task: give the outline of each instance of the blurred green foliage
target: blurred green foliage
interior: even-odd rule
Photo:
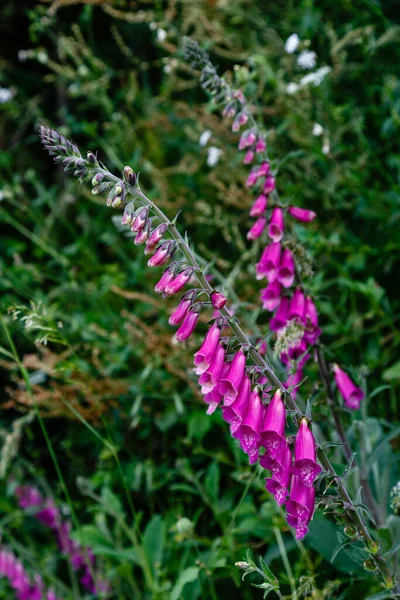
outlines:
[[[57,170],[40,147],[36,131],[40,122],[54,126],[88,150],[96,151],[110,169],[121,170],[126,163],[140,171],[142,187],[171,217],[184,208],[179,220],[198,252],[211,262],[215,283],[224,283],[254,337],[267,332],[267,316],[260,313],[253,269],[263,243],[250,247],[245,240],[251,199],[242,185],[247,173],[236,150],[236,137],[207,100],[180,53],[182,35],[193,35],[208,51],[221,72],[239,82],[256,104],[267,130],[281,195],[317,212],[319,219],[309,226],[295,228],[300,241],[313,260],[315,273],[308,285],[318,301],[328,358],[354,368],[371,394],[367,414],[357,428],[346,414],[349,433],[358,449],[367,439],[367,456],[374,447],[373,481],[389,521],[379,534],[387,550],[400,534],[399,519],[388,506],[389,491],[399,478],[395,424],[399,422],[399,301],[400,95],[400,25],[396,1],[253,2],[249,0],[181,0],[136,2],[125,0],[56,0],[42,3],[5,1],[0,8],[0,34],[3,41],[0,88],[11,91],[11,99],[0,103],[0,224],[0,302],[2,317],[33,388],[33,401],[5,333],[2,339],[2,434],[11,431],[12,422],[35,404],[42,417],[81,526],[74,534],[93,548],[117,598],[193,599],[262,597],[248,582],[261,583],[254,574],[242,583],[234,561],[243,560],[247,547],[263,557],[279,580],[282,594],[308,598],[366,598],[381,588],[362,568],[363,556],[353,548],[351,560],[344,550],[330,563],[342,530],[319,514],[304,545],[296,543],[264,487],[260,473],[248,466],[218,415],[206,417],[191,367],[191,357],[199,339],[176,347],[166,319],[175,302],[158,300],[151,292],[158,274],[149,273],[143,255],[114,226],[102,200]],[[19,511],[5,489],[0,499],[4,520],[4,541],[14,546],[33,568],[71,588],[65,566],[45,534]],[[67,502],[37,419],[26,426],[9,474],[21,481],[34,480]],[[299,84],[305,73],[284,49],[285,39],[295,31],[317,55],[317,68],[331,67],[320,85],[307,84],[290,95],[288,84]],[[310,367],[304,393],[313,397],[319,417],[327,416],[316,368]],[[209,167],[206,160],[210,145],[222,150],[218,165]],[[213,134],[206,147],[199,146],[200,135],[208,129]],[[10,598],[6,585],[0,580],[0,598]],[[323,127],[322,135],[312,134],[316,123]],[[329,426],[321,419],[323,433],[329,438]]]

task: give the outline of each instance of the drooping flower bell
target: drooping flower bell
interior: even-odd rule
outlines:
[[[282,398],[282,392],[279,388],[275,393],[268,406],[265,413],[263,422],[260,426],[261,440],[261,444],[266,450],[266,454],[271,458],[276,458],[281,451],[281,447],[284,441],[285,413],[285,407]]]
[[[252,206],[250,210],[250,216],[255,217],[259,217],[263,215],[267,207],[267,196],[264,194],[260,194],[255,201]]]
[[[237,439],[239,439],[242,450],[249,456],[249,463],[254,464],[258,459],[260,444],[260,437],[259,428],[264,416],[265,408],[261,401],[257,390],[253,390],[250,395],[246,411],[238,428],[232,435]]]
[[[234,435],[241,424],[250,400],[251,384],[249,377],[245,374],[240,385],[239,393],[233,403],[222,405],[222,414],[223,418],[230,426],[231,435]]]
[[[266,277],[270,283],[277,279],[277,273],[278,269],[281,259],[281,243],[270,243],[264,250],[259,261],[256,266],[256,277],[258,280]]]
[[[232,404],[238,395],[240,385],[244,375],[246,363],[246,357],[243,351],[241,349],[235,356],[230,366],[228,374],[220,381],[219,388],[220,393],[224,396],[224,404],[227,405]]]
[[[296,436],[295,447],[295,461],[292,467],[292,473],[298,477],[306,487],[311,487],[316,478],[322,470],[320,466],[316,463],[316,447],[314,437],[308,425],[307,419],[303,418],[300,423],[299,429]]]
[[[361,402],[365,396],[364,392],[358,387],[354,383],[346,373],[336,364],[332,367],[334,368],[335,380],[338,388],[345,401],[345,405],[349,408],[356,410],[359,408]]]
[[[276,186],[276,182],[274,177],[272,175],[268,175],[264,183],[263,190],[264,194],[268,194],[275,190]]]
[[[171,296],[179,292],[183,288],[193,275],[194,270],[192,267],[188,267],[182,271],[170,281],[165,286],[164,292],[166,296]]]
[[[170,317],[169,322],[170,325],[180,325],[188,313],[191,307],[196,296],[196,290],[190,290],[184,294],[181,299],[177,307]]]
[[[204,400],[208,405],[207,414],[209,415],[213,413],[216,409],[222,400],[223,396],[220,392],[217,384],[212,390],[204,395]],[[225,377],[229,371],[230,363],[224,363],[221,370],[220,375],[221,378]],[[202,377],[207,374],[203,374]]]
[[[304,322],[305,312],[305,298],[303,292],[298,287],[294,293],[291,302],[289,312],[289,319],[293,319],[296,318]]]
[[[215,290],[211,293],[210,298],[211,302],[214,309],[219,310],[220,310],[225,306],[227,302],[227,298],[222,293]]]
[[[275,499],[280,507],[284,504],[289,493],[289,485],[291,477],[291,473],[292,455],[289,447],[285,439],[280,449],[279,453],[275,459],[273,459],[266,453],[260,460],[260,464],[272,471],[272,477],[266,479],[266,488],[270,493],[274,495]]]
[[[291,251],[287,247],[283,252],[281,260],[277,274],[278,281],[286,288],[291,287],[294,281],[295,273],[295,267],[293,255]]]
[[[221,331],[215,322],[208,331],[202,344],[199,350],[195,353],[194,358],[194,362],[196,369],[196,374],[200,375],[206,371],[210,366],[210,365],[219,343]]]
[[[284,221],[283,212],[280,207],[275,207],[272,212],[271,218],[270,222],[268,226],[268,234],[271,239],[275,242],[279,242],[282,240],[284,228]]]
[[[176,250],[177,246],[175,241],[168,240],[159,245],[155,253],[149,260],[146,264],[150,267],[154,267],[161,266],[167,263],[171,259],[173,255]]]
[[[265,217],[259,217],[248,232],[247,237],[248,240],[254,240],[260,237],[262,234],[266,226],[267,221]]]
[[[314,303],[310,297],[307,297],[305,307],[305,320],[306,328],[304,334],[304,339],[309,345],[314,345],[321,334],[321,330],[318,325],[318,316],[316,307]]]
[[[211,358],[205,356],[201,359],[198,353],[194,360],[198,359],[204,361],[201,367],[197,366],[196,373],[200,373],[199,382],[203,394],[207,394],[216,388],[221,378],[226,374],[224,370],[225,350],[223,344],[219,343]],[[209,360],[209,364],[204,370],[204,366]],[[211,347],[211,339],[208,346]]]
[[[315,491],[313,487],[308,487],[303,483],[299,477],[293,475],[292,479],[289,500],[286,505],[287,515],[287,521],[290,526],[296,529],[296,539],[300,540],[304,538],[308,531],[308,527],[307,526],[313,515],[315,502]]]
[[[300,221],[305,222],[310,222],[314,220],[316,218],[317,214],[313,211],[293,206],[288,208],[288,212],[291,216]]]
[[[279,331],[284,328],[288,320],[289,311],[290,305],[290,300],[286,297],[282,297],[279,305],[274,317],[270,320],[269,325],[270,329],[275,332]]]
[[[175,275],[176,264],[174,263],[173,263],[167,267],[160,279],[156,284],[154,290],[157,293],[162,293],[164,292],[167,285],[174,279]]]
[[[272,312],[276,309],[280,302],[280,299],[282,288],[281,284],[276,280],[271,283],[265,288],[261,290],[261,298],[263,306],[265,309]]]
[[[180,327],[175,334],[176,339],[179,341],[186,341],[193,333],[198,321],[199,317],[199,309],[193,308],[195,309],[190,310],[184,318],[182,323]]]

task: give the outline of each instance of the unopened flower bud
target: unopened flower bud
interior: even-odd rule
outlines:
[[[92,179],[91,184],[92,182],[92,186],[95,186],[103,181],[104,177],[104,173],[99,172],[101,173],[96,173]]]
[[[357,536],[357,530],[354,526],[350,525],[349,525],[344,528],[344,532],[348,537],[353,538]]]
[[[377,568],[375,562],[372,560],[365,560],[363,564],[365,570],[372,572],[374,572],[376,569]]]
[[[226,305],[227,299],[222,293],[217,291],[213,291],[211,294],[210,299],[214,309],[219,310],[223,308]]]
[[[92,152],[88,151],[87,154],[87,161],[92,165],[96,165],[97,163],[98,162],[96,157]]]
[[[143,207],[138,213],[134,220],[133,221],[131,226],[131,230],[134,232],[138,232],[139,230],[143,228],[147,220],[149,211],[148,207]]]
[[[108,184],[107,182],[103,182],[93,187],[92,192],[93,195],[98,195],[100,194],[108,188]]]
[[[151,223],[148,219],[144,226],[137,234],[134,241],[135,245],[139,245],[143,243],[147,240],[150,231]]]
[[[122,200],[122,196],[117,196],[112,202],[112,206],[113,208],[117,208],[121,205],[123,201]]]
[[[134,215],[134,206],[133,202],[130,202],[130,203],[126,205],[122,219],[121,224],[124,225],[130,225],[132,222]]]
[[[124,170],[124,175],[126,182],[130,185],[134,186],[136,185],[137,177],[135,173],[131,167],[125,165]]]
[[[235,565],[237,568],[245,570],[249,568],[249,563],[245,561],[239,561],[235,563]]]

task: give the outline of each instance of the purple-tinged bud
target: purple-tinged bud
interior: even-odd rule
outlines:
[[[134,186],[136,185],[137,177],[135,173],[131,167],[125,165],[124,170],[124,176],[126,181],[129,185]]]
[[[138,211],[136,216],[133,220],[131,226],[131,231],[136,233],[142,229],[148,220],[149,209],[148,207],[144,207]]]
[[[225,117],[232,118],[235,116],[236,112],[236,111],[232,102],[229,102],[224,108],[222,112],[222,115]]]
[[[245,155],[243,160],[243,164],[251,164],[253,161],[255,156],[253,151],[252,150],[248,150]]]
[[[266,151],[266,143],[264,139],[260,138],[257,141],[255,148],[255,152],[258,154]]]
[[[280,242],[283,236],[284,226],[284,221],[283,212],[281,208],[275,207],[272,212],[271,218],[270,222],[268,226],[268,235],[275,243]]]
[[[242,111],[239,115],[239,122],[240,126],[247,124],[248,120],[248,116],[245,111]]]
[[[173,280],[169,282],[165,288],[164,292],[166,296],[171,296],[179,292],[186,284],[190,279],[194,271],[193,267],[188,267],[179,273]]]
[[[220,381],[219,390],[224,397],[224,404],[227,405],[232,404],[238,394],[239,388],[244,375],[246,363],[246,356],[241,349],[235,356],[232,362],[227,376]]]
[[[111,189],[107,201],[107,206],[111,206],[116,207],[120,206],[124,200],[126,192],[125,187],[122,181],[120,181]]]
[[[293,284],[295,275],[295,267],[293,255],[291,251],[286,248],[283,253],[277,275],[278,280],[285,288],[289,288]]]
[[[202,393],[205,394],[209,393],[216,388],[221,377],[225,374],[224,370],[225,350],[222,344],[218,343],[216,349],[212,355],[208,354],[208,357],[204,354],[202,359],[198,352],[194,359],[202,360],[202,362],[197,366],[196,373],[200,374],[199,381]],[[204,368],[204,367],[208,362],[208,366]],[[213,340],[210,340],[210,345],[211,343]]]
[[[284,328],[288,320],[288,317],[290,305],[290,301],[287,297],[282,297],[279,306],[275,315],[269,322],[269,326],[271,330],[277,332]]]
[[[288,212],[291,216],[300,221],[305,222],[309,222],[313,221],[316,217],[317,215],[314,211],[303,209],[298,207],[292,206],[293,207],[289,207]]]
[[[267,246],[264,250],[260,259],[256,266],[256,279],[260,280],[265,276],[271,284],[277,277],[277,270],[281,260],[281,247],[280,243],[272,243]]]
[[[196,296],[196,290],[190,290],[184,294],[181,299],[177,307],[170,317],[169,322],[170,325],[180,325],[188,313],[190,308],[191,307]]]
[[[98,163],[96,156],[91,152],[89,150],[87,153],[87,161],[92,165],[97,165]]]
[[[175,264],[171,264],[164,272],[157,284],[156,284],[154,289],[156,293],[163,293],[167,284],[174,278],[175,274],[175,269],[176,265]]]
[[[303,418],[300,423],[298,432],[296,436],[295,447],[295,461],[292,468],[292,474],[296,476],[308,487],[312,486],[316,478],[322,470],[320,466],[316,463],[316,447],[314,437],[308,425],[307,419]]]
[[[349,408],[355,410],[359,408],[361,402],[364,398],[364,392],[358,387],[354,383],[346,373],[336,364],[334,364],[333,369],[334,369],[335,379],[338,388],[345,401],[345,405]]]
[[[313,487],[306,487],[298,477],[294,476],[292,479],[289,502],[288,500],[286,508],[288,514],[287,517],[288,524],[296,529],[296,539],[300,540],[304,538],[308,531],[308,527],[307,526],[313,515],[315,502],[315,491]]]
[[[185,317],[182,324],[175,334],[176,339],[179,341],[186,341],[193,333],[199,318],[199,311],[195,310],[191,310]]]
[[[264,420],[260,427],[261,439],[261,445],[266,448],[266,452],[269,457],[274,458],[279,454],[281,445],[284,441],[284,436],[283,438],[286,417],[285,408],[282,398],[282,392],[278,389],[275,393],[266,410]]]
[[[262,356],[264,356],[266,354],[267,350],[267,345],[264,339],[258,346],[258,353]]]
[[[41,510],[35,514],[36,519],[46,527],[53,529],[57,528],[60,521],[60,513],[53,500],[48,498],[44,504]]]
[[[261,236],[266,226],[267,220],[263,217],[259,217],[249,231],[247,235],[247,239],[250,240],[254,240]]]
[[[241,137],[240,140],[238,147],[239,150],[242,150],[251,146],[255,143],[256,139],[256,135],[254,132],[250,131],[251,132],[244,132]]]
[[[163,223],[159,225],[151,232],[151,233],[146,243],[147,246],[153,246],[157,244],[161,241],[165,234],[168,228],[168,224]]]
[[[207,333],[203,342],[199,350],[195,353],[194,358],[194,362],[196,369],[196,374],[200,375],[201,374],[208,370],[219,342],[220,338],[221,331],[215,322]]]
[[[135,245],[140,245],[144,243],[147,239],[150,233],[151,227],[151,221],[152,220],[148,219],[143,228],[139,230],[135,237],[134,242]]]
[[[234,434],[235,438],[239,439],[242,450],[249,456],[249,463],[254,464],[258,459],[260,444],[260,435],[259,430],[260,424],[264,417],[265,407],[261,401],[257,391],[253,390],[250,394],[250,396],[246,412],[238,429]]]
[[[266,179],[263,188],[263,192],[266,194],[268,194],[275,190],[276,186],[276,182],[274,177],[271,175],[269,175]]]
[[[103,183],[102,182],[104,178],[104,173],[99,172],[94,175],[91,182],[92,186],[95,186],[101,183]]]
[[[256,172],[258,177],[267,177],[270,171],[270,164],[266,161],[264,161],[258,168]]]
[[[250,216],[255,217],[259,217],[264,214],[265,211],[267,207],[267,198],[264,194],[260,194],[253,204],[250,210]]]
[[[176,242],[172,241],[166,241],[157,248],[156,252],[149,260],[147,264],[151,267],[161,266],[170,260],[176,249]]]
[[[280,449],[279,455],[274,460],[265,455],[260,459],[260,463],[262,466],[269,465],[265,467],[271,470],[273,475],[272,478],[266,479],[266,488],[270,493],[274,495],[275,499],[280,507],[284,504],[289,493],[289,485],[291,477],[291,473],[292,455],[286,440],[285,440]]]
[[[29,485],[19,486],[15,489],[15,494],[18,499],[18,504],[20,507],[25,509],[40,506],[43,504],[44,500],[42,496],[37,488]]]
[[[249,175],[246,181],[246,185],[247,187],[251,187],[254,186],[258,179],[258,175],[256,171],[252,171]]]
[[[220,310],[225,306],[227,302],[227,298],[220,292],[214,290],[211,294],[210,297],[211,302],[214,309],[219,310]]]
[[[133,202],[131,202],[126,205],[121,222],[122,225],[129,225],[132,223],[134,216],[134,212],[135,210]]]
[[[289,374],[289,375],[284,385],[288,388],[298,385],[302,380],[303,378],[303,369],[298,367],[294,373]],[[297,389],[296,387],[292,390],[291,394],[294,400],[296,397],[297,393]]]
[[[291,300],[289,312],[289,320],[296,318],[304,322],[305,316],[305,298],[303,292],[298,287],[295,291]]]
[[[237,100],[242,104],[246,103],[245,102],[245,97],[242,90],[240,89],[238,89],[233,92],[233,97]]]
[[[280,302],[280,298],[282,287],[280,283],[276,280],[271,282],[267,287],[261,290],[261,297],[263,308],[271,312],[275,310]]]
[[[230,404],[225,403],[222,407],[222,414],[223,418],[230,426],[231,433],[234,437],[242,422],[244,416],[247,410],[248,405],[250,401],[251,382],[248,376],[244,374],[240,387],[239,392],[234,402]]]

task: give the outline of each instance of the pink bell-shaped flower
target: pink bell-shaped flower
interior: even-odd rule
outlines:
[[[349,408],[356,410],[359,408],[361,402],[365,396],[363,391],[358,387],[354,383],[346,373],[335,363],[334,367],[335,380],[338,388],[345,401],[345,405]]]
[[[267,207],[267,196],[263,194],[262,194],[257,197],[257,198],[251,208],[249,213],[251,217],[259,217],[263,215],[264,214]]]
[[[289,485],[291,477],[291,473],[292,455],[289,447],[286,441],[281,445],[279,453],[275,459],[270,458],[267,453],[260,460],[260,464],[272,471],[272,478],[267,478],[265,487],[270,493],[274,495],[275,499],[280,507],[284,504],[289,493]]]
[[[275,242],[279,242],[282,240],[284,228],[284,221],[283,212],[280,207],[275,207],[272,212],[271,218],[270,222],[268,226],[268,234],[271,239]]]
[[[281,445],[284,441],[285,413],[285,407],[282,398],[282,392],[278,388],[265,411],[264,420],[260,427],[261,441],[261,445],[266,448],[266,453],[269,457],[274,458],[279,454]]]
[[[275,310],[280,303],[280,299],[282,288],[281,284],[277,281],[274,281],[265,288],[261,290],[261,297],[263,308],[271,312]]]
[[[255,223],[253,225],[249,231],[247,235],[247,239],[252,241],[256,239],[261,236],[266,226],[267,221],[265,217],[259,217]]]
[[[269,325],[270,329],[275,332],[279,331],[284,328],[288,320],[288,317],[290,305],[290,300],[286,297],[282,297],[279,305],[274,317],[270,320]]]
[[[207,371],[210,366],[212,360],[217,348],[220,338],[221,331],[219,327],[214,323],[208,331],[202,344],[199,350],[195,353],[194,358],[194,363],[196,367],[196,374],[200,375],[206,371]]]
[[[259,280],[265,276],[270,283],[274,281],[277,277],[277,272],[281,259],[281,247],[280,243],[272,243],[267,246],[264,250],[259,261],[256,266],[256,278]]]
[[[259,429],[264,413],[264,406],[261,401],[257,391],[253,390],[250,394],[246,412],[243,417],[239,427],[237,429],[232,435],[237,439],[239,439],[241,448],[249,457],[249,463],[254,464],[258,459],[260,444],[260,436]]]
[[[230,366],[228,374],[220,381],[219,388],[220,393],[224,396],[224,404],[228,405],[233,403],[237,396],[239,391],[240,385],[244,375],[246,364],[246,356],[241,349],[235,356]]]
[[[320,466],[316,463],[316,447],[314,437],[308,425],[307,419],[303,418],[300,423],[299,429],[296,436],[295,447],[295,461],[292,468],[292,474],[297,476],[302,481],[306,487],[312,486],[316,478],[322,470]]]
[[[287,247],[283,252],[277,275],[278,281],[286,288],[291,287],[294,281],[295,273],[295,267],[293,255],[291,251]]]
[[[199,318],[199,312],[192,310],[185,316],[182,323],[180,327],[175,334],[176,339],[179,341],[186,341],[192,334],[196,326],[197,322]]]
[[[314,211],[303,209],[298,207],[292,206],[293,207],[289,207],[288,212],[291,216],[300,221],[305,222],[309,222],[313,221],[316,217],[317,215]]]

